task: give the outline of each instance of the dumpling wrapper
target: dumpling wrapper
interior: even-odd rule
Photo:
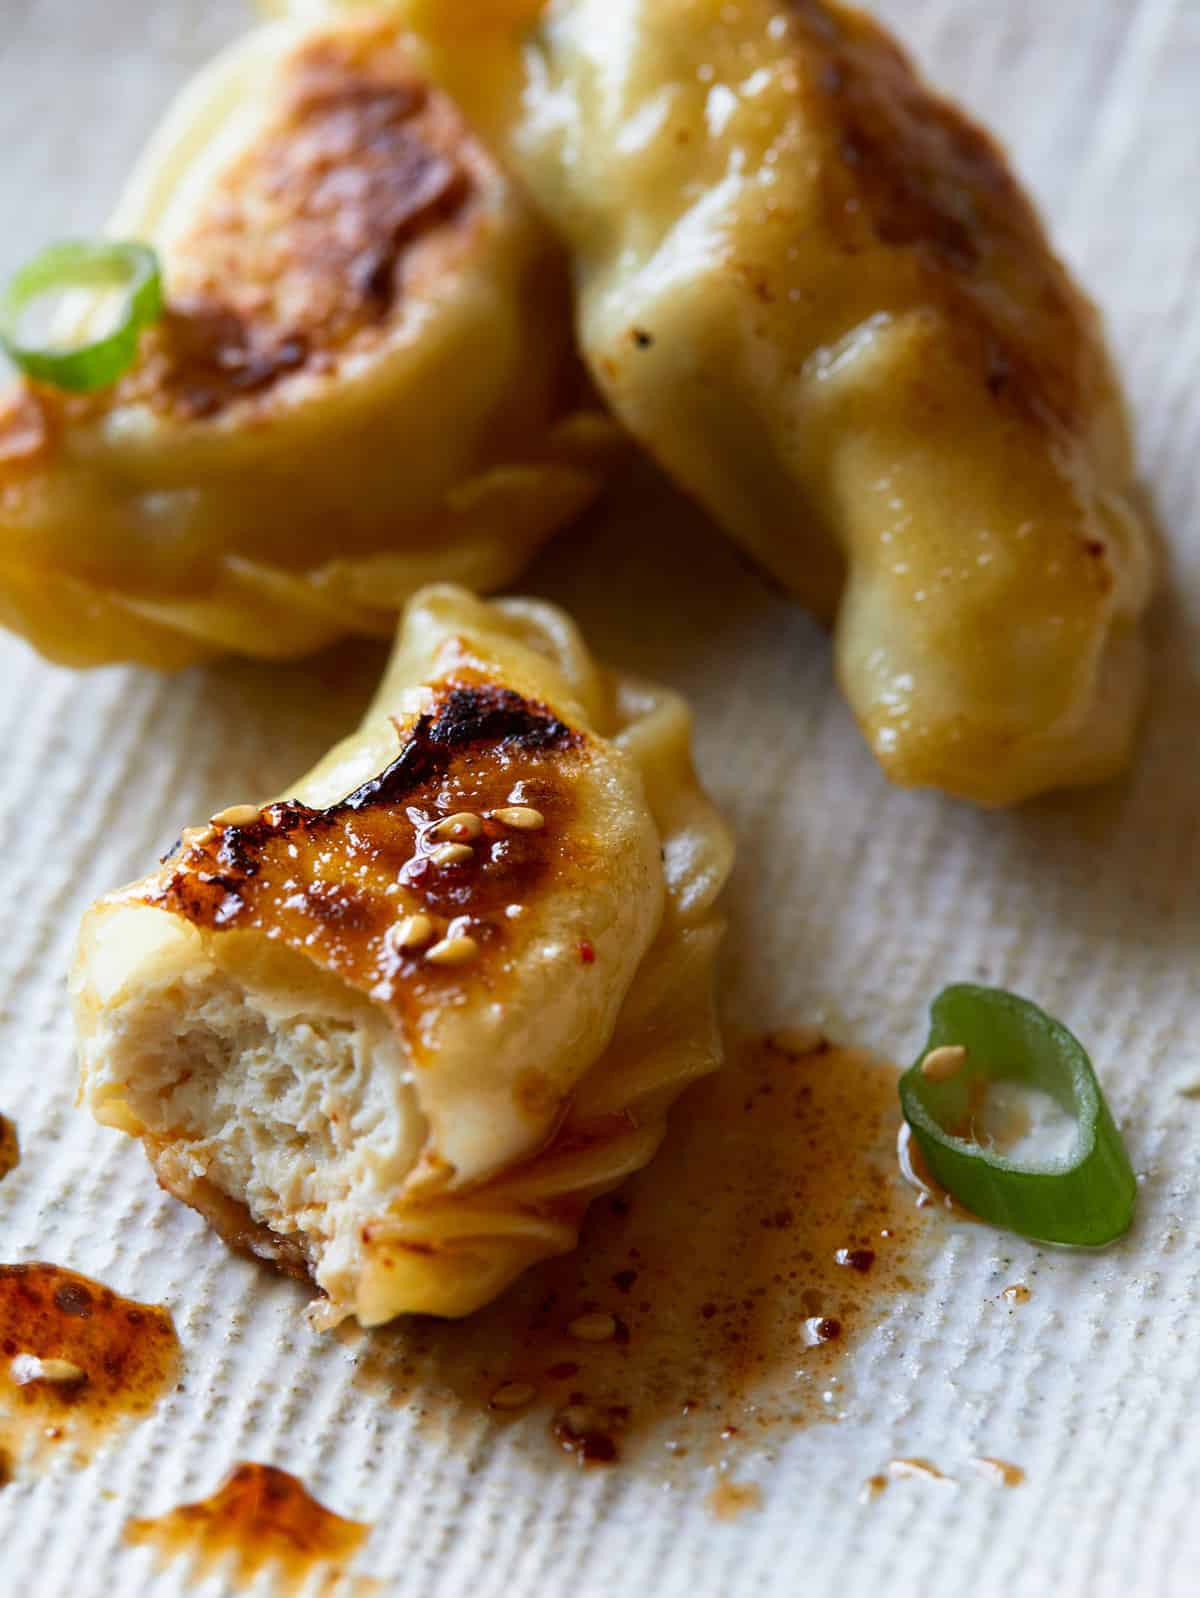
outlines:
[[[567,616],[528,599],[488,603],[447,585],[412,600],[379,694],[361,726],[280,801],[189,831],[158,872],[96,903],[84,919],[72,981],[85,1103],[98,1120],[141,1138],[162,1184],[255,1252],[313,1278],[328,1297],[315,1318],[326,1326],[351,1313],[368,1326],[407,1311],[462,1316],[490,1299],[532,1261],[573,1247],[586,1203],[647,1163],[664,1134],[667,1108],[688,1083],[720,1063],[711,970],[723,923],[713,906],[731,866],[731,840],[691,770],[689,712],[673,693],[597,668]],[[437,965],[437,945],[398,946],[407,917],[430,916],[438,940],[472,939],[472,959]],[[463,863],[439,863],[433,823],[468,812]],[[540,813],[545,825],[530,829],[500,815],[514,805]]]
[[[390,635],[403,602],[429,580],[455,580],[483,590],[509,583],[540,543],[592,499],[614,448],[615,430],[596,407],[580,409],[581,374],[571,348],[568,279],[560,247],[443,94],[424,82],[387,16],[264,24],[202,72],[181,96],[148,147],[109,226],[113,236],[149,241],[163,260],[168,314],[143,336],[138,363],[115,387],[86,398],[23,382],[0,404],[0,619],[54,659],[77,666],[126,659],[168,668],[228,650],[274,658],[300,656],[345,633]],[[78,295],[70,325],[86,327],[96,302]]]
[[[540,8],[529,0],[490,0],[468,28],[456,0],[402,0],[399,9],[424,40],[427,66],[523,178],[576,254],[579,338],[596,382],[624,427],[777,579],[835,625],[840,683],[888,777],[999,805],[1048,788],[1105,780],[1128,762],[1143,690],[1138,622],[1154,587],[1154,549],[1130,498],[1133,466],[1121,398],[1095,312],[1053,253],[1032,207],[989,137],[921,81],[891,37],[866,16],[812,0],[555,0],[531,34],[523,30]]]

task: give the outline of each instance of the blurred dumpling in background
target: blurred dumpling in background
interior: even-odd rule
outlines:
[[[1141,617],[1154,587],[1153,545],[1131,499],[1133,464],[1119,389],[1096,314],[1053,253],[1035,212],[991,139],[921,81],[893,39],[865,15],[811,0],[552,0],[531,33],[536,0],[490,0],[481,13],[461,0],[403,0],[400,10],[424,40],[426,66],[525,181],[575,254],[580,342],[594,379],[625,428],[773,574],[818,613],[835,619],[840,681],[868,742],[890,778],[990,803],[1011,803],[1050,787],[1104,780],[1128,762],[1142,696]]]
[[[73,982],[86,1104],[100,1121],[141,1138],[162,1184],[262,1257],[312,1278],[327,1296],[316,1317],[326,1326],[352,1313],[367,1326],[409,1311],[462,1316],[488,1300],[534,1260],[573,1248],[587,1203],[647,1163],[664,1135],[668,1108],[686,1085],[721,1061],[711,977],[723,921],[715,905],[731,865],[731,839],[693,774],[688,707],[672,692],[598,668],[569,618],[552,606],[522,599],[488,603],[446,584],[421,592],[408,607],[389,669],[363,725],[276,804],[239,806],[190,831],[155,874],[96,903],[84,920]]]
[[[386,16],[374,14],[315,23],[267,23],[203,72],[181,96],[147,150],[108,231],[152,244],[163,262],[166,314],[143,334],[138,361],[112,388],[82,396],[23,381],[0,405],[0,619],[54,659],[78,665],[125,659],[170,667],[228,649],[266,657],[298,656],[346,633],[389,633],[407,596],[433,577],[487,589],[510,581],[541,542],[593,498],[616,433],[586,400],[571,347],[568,290],[561,248],[442,93],[423,82]]]

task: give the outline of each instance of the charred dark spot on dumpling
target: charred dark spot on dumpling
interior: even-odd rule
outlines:
[[[996,140],[923,82],[898,44],[865,15],[798,0],[789,4],[801,113],[807,125],[821,130],[829,154],[820,168],[827,224],[849,255],[877,247],[904,252],[923,274],[928,305],[944,311],[964,354],[994,398],[1014,412],[1072,429],[1080,425],[1081,385],[1091,333],[1086,314]]]
[[[452,748],[482,739],[499,741],[527,749],[548,750],[562,749],[580,741],[576,734],[543,705],[525,699],[513,690],[491,684],[451,688],[429,729],[430,742]]]
[[[931,96],[915,78],[902,51],[873,31],[867,40],[869,60],[860,39],[818,33],[806,7],[803,28],[817,52],[812,79],[826,100],[825,117],[832,123],[835,151],[855,184],[855,216],[864,213],[878,241],[894,247],[919,247],[952,272],[970,273],[980,262],[980,221],[972,201],[975,189],[1012,185],[1000,151],[987,136],[964,120],[956,108]]]
[[[465,674],[438,690],[430,707],[411,727],[400,727],[400,752],[383,771],[335,804],[320,810],[292,800],[270,804],[245,824],[216,822],[200,833],[185,834],[179,852],[169,860],[148,900],[209,931],[255,930],[294,949],[405,1015],[450,983],[481,980],[494,986],[503,979],[512,929],[547,886],[594,866],[598,842],[573,834],[575,776],[589,754],[588,737],[565,724],[548,706]]]
[[[491,167],[450,101],[422,80],[396,39],[395,25],[375,20],[320,34],[287,56],[265,91],[275,101],[267,123],[251,147],[227,169],[185,236],[174,244],[167,314],[146,337],[140,366],[118,388],[118,395],[188,419],[213,418],[237,401],[266,396],[291,374],[329,372],[346,352],[368,350],[385,336],[390,318],[402,304],[413,248],[443,232],[449,240],[471,228],[471,203]]]
[[[217,860],[235,879],[253,874],[264,843],[271,837],[281,833],[310,832],[331,826],[330,813],[314,810],[295,801],[284,801],[273,804],[260,814],[256,820],[240,826],[225,826],[219,830],[216,846]]]
[[[263,392],[285,376],[306,366],[312,354],[311,342],[303,335],[279,335],[275,330],[254,325],[225,308],[199,301],[176,301],[168,308],[157,335],[170,353],[170,377],[175,411],[194,420],[215,416],[234,399]]]
[[[455,753],[479,742],[510,748],[546,752],[566,749],[582,740],[546,707],[526,700],[512,690],[490,684],[452,686],[434,713],[421,717],[395,762],[343,800],[344,808],[357,811],[378,803],[394,803],[421,784],[446,771]]]

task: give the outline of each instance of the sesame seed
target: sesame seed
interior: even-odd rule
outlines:
[[[447,842],[440,844],[430,852],[429,859],[435,864],[441,866],[464,864],[473,859],[475,851],[467,844]]]
[[[952,1478],[948,1477],[927,1459],[919,1457],[900,1457],[889,1460],[886,1467],[889,1475],[894,1478],[920,1478],[947,1482],[953,1485]]]
[[[505,826],[516,830],[535,831],[545,827],[545,818],[543,813],[532,807],[518,805],[499,808],[491,812],[492,818]]]
[[[453,937],[444,938],[429,949],[425,957],[428,962],[435,965],[452,967],[467,964],[479,954],[479,944],[470,936],[463,935]]]
[[[423,913],[416,913],[405,918],[390,929],[387,940],[398,950],[405,951],[421,948],[432,942],[437,934],[437,929],[432,917]]]
[[[614,1316],[605,1312],[594,1312],[581,1315],[570,1322],[567,1329],[570,1336],[581,1341],[598,1343],[611,1340],[616,1334],[616,1321]]]
[[[921,1073],[928,1081],[939,1082],[950,1080],[959,1073],[967,1059],[967,1049],[960,1045],[946,1045],[934,1049],[925,1055],[921,1063]]]
[[[199,848],[210,842],[215,836],[215,830],[211,825],[184,828],[180,836],[180,845],[185,848]]]
[[[500,1386],[490,1397],[490,1407],[501,1410],[516,1410],[526,1406],[536,1397],[536,1390],[532,1384],[521,1382],[511,1382]]]
[[[228,807],[211,817],[212,825],[220,827],[242,827],[247,826],[258,820],[260,813],[258,807],[250,804],[241,804]]]
[[[470,812],[458,812],[446,817],[429,827],[427,837],[435,841],[451,841],[461,843],[471,842],[481,836],[483,829],[482,818],[477,814]]]
[[[13,1379],[19,1386],[35,1382],[45,1382],[60,1386],[79,1385],[87,1379],[87,1373],[83,1368],[68,1360],[57,1358],[42,1359],[30,1354],[19,1354],[12,1360],[10,1368]]]

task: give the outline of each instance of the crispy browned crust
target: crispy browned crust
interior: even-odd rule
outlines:
[[[141,1140],[160,1187],[201,1215],[228,1246],[255,1259],[272,1264],[282,1273],[310,1283],[314,1282],[307,1235],[300,1233],[290,1236],[277,1233],[254,1219],[247,1205],[188,1169],[180,1154],[187,1147],[157,1140],[147,1135]]]
[[[237,403],[266,414],[289,376],[334,374],[345,357],[368,352],[386,339],[407,294],[453,270],[476,236],[483,188],[503,180],[481,145],[473,138],[452,102],[420,77],[397,40],[394,22],[348,22],[304,42],[278,68],[277,108],[265,133],[230,167],[187,233],[173,245],[169,303],[161,320],[144,336],[139,363],[118,385],[96,397],[78,397],[40,390],[19,412],[0,420],[0,454],[34,454],[57,413],[78,421],[123,404],[138,403],[181,421],[215,419]]]
[[[291,801],[273,803],[246,825],[216,825],[200,838],[185,838],[144,897],[210,932],[254,930],[278,941],[387,1006],[402,1023],[429,1005],[444,1006],[457,984],[484,982],[501,991],[513,931],[507,908],[532,903],[550,880],[572,880],[589,865],[594,842],[569,835],[575,808],[571,774],[588,755],[587,737],[564,724],[548,707],[463,672],[455,682],[439,686],[430,708],[401,739],[397,756],[380,774],[327,810]],[[419,951],[402,952],[388,936],[400,918],[419,911],[433,918],[439,935],[467,935],[476,941],[480,954],[466,970],[430,964]],[[484,818],[468,861],[443,865],[432,858],[429,828],[441,817],[464,810]],[[532,833],[507,827],[488,813],[516,802],[540,810],[546,825]],[[419,1052],[419,1028],[405,1029]]]
[[[819,176],[829,224],[849,255],[883,245],[915,259],[923,275],[926,302],[947,306],[947,324],[956,330],[995,399],[1030,418],[1076,432],[1085,424],[1092,383],[1109,373],[1093,312],[1052,250],[1040,221],[997,142],[955,105],[929,88],[895,40],[867,15],[811,0],[787,0],[797,39],[798,91],[810,125],[820,129],[828,151]]]

